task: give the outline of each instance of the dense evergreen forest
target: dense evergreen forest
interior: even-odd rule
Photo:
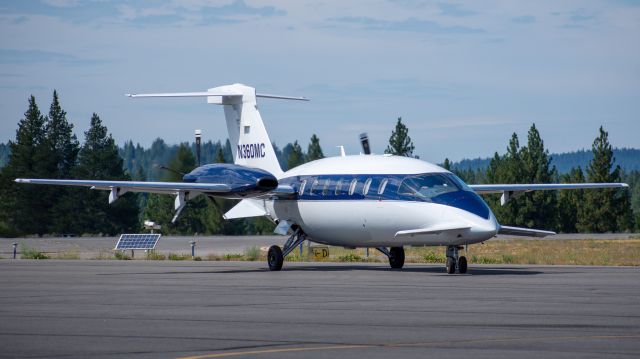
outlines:
[[[272,232],[274,225],[265,218],[224,221],[221,216],[234,205],[235,201],[199,197],[189,202],[175,225],[170,223],[173,213],[173,197],[164,195],[127,193],[112,205],[108,204],[106,191],[52,186],[19,185],[14,182],[14,178],[68,178],[87,179],[181,181],[181,175],[196,167],[195,144],[188,142],[170,146],[161,139],[156,139],[148,149],[129,141],[120,149],[96,113],[93,117],[81,143],[74,134],[55,91],[48,114],[41,113],[34,97],[29,98],[27,111],[19,122],[15,139],[6,144],[0,144],[0,160],[4,164],[0,170],[0,236],[71,234],[115,235],[119,233],[140,231],[142,222],[147,218],[160,223],[165,234],[264,234]],[[621,189],[565,191],[539,191],[526,193],[503,206],[499,205],[499,196],[485,196],[500,222],[505,224],[566,232],[599,232],[636,231],[640,229],[640,189],[639,150],[627,149],[614,150],[609,142],[608,134],[602,127],[598,131],[591,150],[550,156],[534,123],[530,128],[525,145],[521,146],[518,136],[514,133],[508,143],[504,154],[495,153],[492,159],[465,160],[455,164],[445,159],[443,166],[453,171],[469,183],[624,182],[630,183],[630,190]],[[303,163],[324,157],[319,138],[314,133],[305,152],[297,140],[280,148],[273,144],[283,170],[290,169]],[[407,128],[398,117],[385,153],[413,157],[414,146]],[[228,140],[223,143],[207,141],[202,144],[201,164],[232,162],[231,145]]]
[[[554,153],[550,154],[551,161],[551,165],[556,167],[559,174],[569,173],[572,168],[580,167],[584,169],[593,158],[593,152],[589,150],[581,150],[565,153]],[[614,148],[613,153],[616,160],[616,164],[620,166],[625,172],[640,171],[640,149]],[[454,162],[450,165],[455,169],[474,170],[486,170],[492,158],[476,158],[474,159],[464,159],[458,162]]]

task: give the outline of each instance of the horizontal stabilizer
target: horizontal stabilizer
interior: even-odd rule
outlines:
[[[419,235],[438,234],[445,232],[458,231],[463,231],[471,229],[469,226],[445,225],[439,225],[434,227],[397,231],[394,237],[411,236]]]
[[[552,231],[548,231],[532,229],[515,227],[504,226],[500,226],[498,233],[499,234],[511,235],[518,236],[541,237],[547,237],[545,236],[555,235],[556,233]]]
[[[227,212],[223,215],[224,219],[232,219],[252,217],[265,216],[267,213],[263,206],[261,201],[254,199],[243,199],[237,204]]]
[[[157,93],[135,94],[125,94],[125,96],[133,98],[158,98],[181,97],[241,97],[244,95],[239,92],[184,92],[182,93]],[[304,97],[298,97],[286,96],[270,94],[266,94],[256,93],[255,96],[259,98],[278,99],[292,100],[303,101],[309,101],[309,99]]]

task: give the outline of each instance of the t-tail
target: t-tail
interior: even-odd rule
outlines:
[[[279,178],[283,172],[281,168],[258,109],[256,98],[267,98],[309,101],[303,97],[293,97],[256,93],[254,88],[240,84],[234,84],[209,89],[205,92],[173,93],[141,94],[126,94],[130,97],[206,97],[208,103],[222,105],[224,109],[229,138],[232,145],[233,156],[235,164],[258,168],[266,170]]]

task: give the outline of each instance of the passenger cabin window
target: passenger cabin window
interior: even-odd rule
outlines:
[[[312,184],[310,189],[309,194],[311,195],[315,194],[314,192],[316,188],[317,188],[319,183],[317,179],[315,179]]]
[[[373,179],[369,178],[365,181],[362,194],[366,196],[369,191],[372,180]]]
[[[445,193],[458,191],[459,189],[453,180],[443,174],[435,173],[433,174],[427,174],[409,177],[404,179],[399,187],[398,193],[402,195],[409,195],[424,199],[429,199]]]
[[[380,195],[384,193],[386,186],[388,182],[388,179],[384,179],[380,184],[379,188],[378,189],[378,194]]]
[[[327,196],[329,193],[329,189],[331,184],[331,180],[329,179],[327,179],[324,184],[323,191],[322,189],[322,194],[323,196]]]
[[[342,184],[342,179],[340,179],[336,182],[334,194],[337,196],[341,194]]]
[[[355,191],[357,183],[357,179],[353,179],[350,184],[349,191],[349,195],[353,195]]]
[[[302,181],[299,189],[299,195],[303,195],[304,191],[307,181],[306,179]]]

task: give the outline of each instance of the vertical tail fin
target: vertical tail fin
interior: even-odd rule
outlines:
[[[146,94],[126,94],[130,97],[207,97],[207,103],[223,105],[229,137],[232,146],[234,161],[237,164],[260,168],[268,171],[278,177],[283,173],[257,107],[256,97],[298,100],[308,101],[304,97],[290,97],[266,94],[256,94],[254,88],[240,84],[234,84],[209,89],[205,92]]]
[[[222,92],[241,93],[241,96],[208,97],[208,103],[220,104],[224,106],[224,110],[229,137],[232,147],[234,163],[247,166],[260,168],[268,171],[278,177],[283,174],[271,142],[257,107],[255,88],[237,84],[209,89],[208,92]]]

